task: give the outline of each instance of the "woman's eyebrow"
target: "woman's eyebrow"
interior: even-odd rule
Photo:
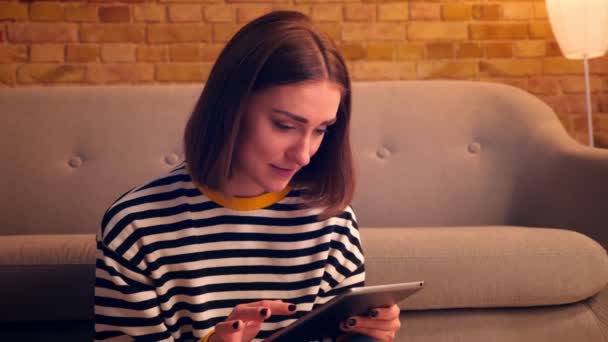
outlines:
[[[300,122],[306,124],[309,122],[308,119],[305,118],[296,114],[292,113],[288,111],[275,108],[272,108],[272,111],[286,116],[294,120],[295,121]],[[322,122],[322,125],[330,125],[336,122],[336,118],[333,119]]]

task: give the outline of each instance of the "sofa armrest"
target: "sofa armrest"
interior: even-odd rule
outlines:
[[[605,178],[608,173],[608,150],[591,148],[577,143],[565,134],[555,134],[556,129],[548,125],[543,129],[539,130],[534,139],[521,149],[529,150],[526,161],[514,189],[513,212],[513,224],[526,226],[560,228],[578,231],[594,239],[608,249],[608,212],[605,205],[605,200],[608,196],[608,183]]]
[[[366,261],[366,284],[373,285],[412,281],[425,281],[425,288],[400,304],[402,309],[415,309],[521,307],[567,304],[584,300],[598,293],[608,282],[608,257],[605,250],[599,244],[582,234],[568,230],[498,226],[479,226],[480,227],[360,228]]]
[[[598,321],[598,324],[601,330],[605,337],[606,341],[608,341],[608,286],[596,295],[592,297],[587,300],[587,304],[591,309]]]

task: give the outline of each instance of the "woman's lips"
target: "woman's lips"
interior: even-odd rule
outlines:
[[[283,177],[290,177],[294,175],[292,174],[295,174],[296,169],[288,169],[279,167],[271,164],[271,168],[272,168],[274,172]]]

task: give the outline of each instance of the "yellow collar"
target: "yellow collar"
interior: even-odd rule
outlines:
[[[204,185],[198,183],[191,180],[200,192],[216,203],[227,208],[240,211],[255,210],[267,207],[278,202],[285,197],[292,189],[289,185],[283,190],[279,192],[267,193],[254,197],[231,197],[225,196],[223,192],[211,189]],[[190,173],[186,162],[184,162],[186,172]]]
[[[223,192],[211,189],[203,185],[195,184],[201,192],[213,201],[222,206],[230,209],[242,211],[253,210],[264,208],[276,203],[285,197],[291,191],[291,187],[288,186],[283,190],[279,192],[266,193],[255,197],[227,197]]]

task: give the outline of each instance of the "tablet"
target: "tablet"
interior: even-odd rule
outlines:
[[[290,325],[276,332],[264,340],[264,342],[307,341],[336,336],[340,333],[339,324],[351,316],[366,315],[370,309],[390,306],[413,294],[424,287],[424,281],[413,282],[353,288],[309,312]]]

